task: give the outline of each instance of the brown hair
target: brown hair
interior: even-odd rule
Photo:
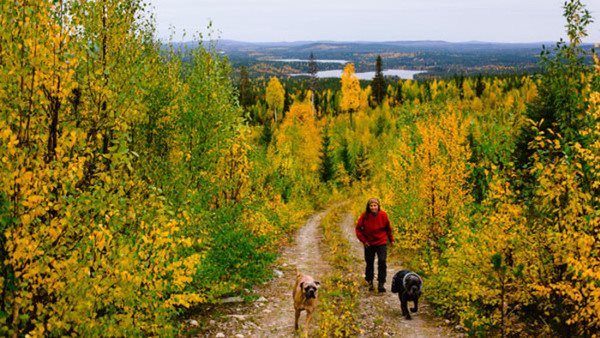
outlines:
[[[369,199],[366,205],[366,211],[367,213],[371,211],[370,210],[369,205],[372,203],[376,203],[378,206],[378,211],[382,210],[381,209],[381,204],[378,198],[373,197]]]

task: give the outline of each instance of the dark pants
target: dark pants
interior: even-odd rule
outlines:
[[[380,246],[371,246],[365,247],[364,252],[365,259],[366,263],[365,280],[368,282],[372,282],[374,278],[374,265],[375,255],[377,255],[378,261],[378,281],[379,285],[385,284],[386,280],[387,267],[386,263],[387,253],[387,245]]]

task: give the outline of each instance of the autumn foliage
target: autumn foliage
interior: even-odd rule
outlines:
[[[265,277],[266,266],[274,255],[266,249],[276,231],[260,207],[249,207],[255,203],[249,194],[251,170],[248,138],[228,77],[229,65],[202,45],[190,53],[191,63],[183,64],[173,51],[163,53],[152,37],[153,31],[141,1],[87,1],[77,2],[31,1],[24,3],[2,2],[0,66],[0,253],[0,335],[49,335],[108,336],[171,335],[179,329],[173,315],[192,305],[206,302]],[[231,238],[219,237],[223,229],[232,236],[248,243],[229,249]],[[248,265],[236,256],[252,255],[264,265]],[[227,262],[215,259],[224,249],[233,256]]]

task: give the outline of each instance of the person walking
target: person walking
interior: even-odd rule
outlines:
[[[381,208],[380,200],[373,197],[368,200],[365,211],[361,215],[356,224],[355,230],[357,238],[364,245],[364,256],[366,264],[365,275],[365,281],[369,284],[369,290],[374,290],[373,282],[374,276],[374,261],[376,255],[378,262],[378,292],[386,292],[385,286],[387,270],[387,266],[386,262],[387,256],[387,243],[393,244],[394,240],[388,216]]]

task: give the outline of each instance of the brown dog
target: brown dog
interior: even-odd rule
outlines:
[[[320,285],[320,282],[314,280],[311,276],[298,272],[297,273],[296,282],[293,291],[293,297],[295,312],[295,330],[298,330],[299,326],[298,323],[300,315],[303,310],[306,310],[306,324],[304,329],[307,334],[308,332],[308,328],[314,311],[317,305],[317,291]]]

